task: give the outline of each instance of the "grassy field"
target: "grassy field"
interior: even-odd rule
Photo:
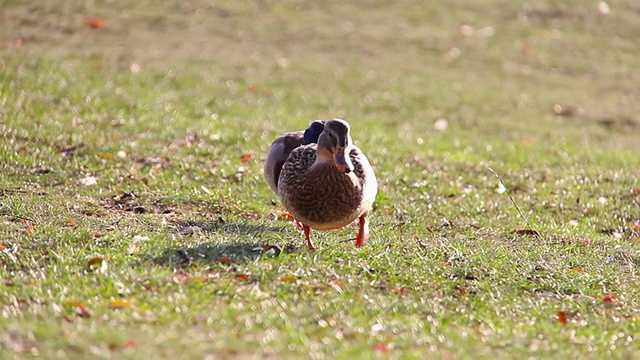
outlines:
[[[0,0],[0,358],[170,358],[245,359],[324,358],[481,359],[486,358],[639,359],[640,309],[640,100],[638,63],[640,11],[637,1],[585,2],[580,0],[515,2],[495,0],[445,2],[375,1],[168,1],[54,2]],[[302,233],[288,220],[262,177],[262,163],[271,142],[282,132],[305,128],[312,120],[338,117],[351,121],[354,141],[370,157],[381,189],[371,219],[372,240],[361,250],[354,247],[355,228],[314,234],[318,252],[307,251]],[[283,247],[279,257],[252,250],[264,244]]]

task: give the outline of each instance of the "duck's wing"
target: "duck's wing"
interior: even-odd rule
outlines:
[[[378,191],[378,185],[375,173],[368,159],[358,146],[353,146],[350,152],[350,157],[351,161],[354,166],[354,173],[358,179],[363,191],[363,202],[368,204],[364,207],[370,207],[375,199]]]
[[[279,177],[284,163],[292,151],[303,144],[304,136],[304,131],[296,131],[287,133],[277,138],[272,144],[268,152],[266,160],[264,164],[264,175],[268,183],[270,188],[274,193],[278,194],[277,186]]]

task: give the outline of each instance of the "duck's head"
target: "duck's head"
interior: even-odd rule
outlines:
[[[335,119],[325,122],[323,131],[318,138],[318,146],[317,155],[318,161],[336,164],[336,168],[340,171],[347,174],[353,171],[353,165],[349,155],[351,148],[350,126],[348,122],[340,119]]]
[[[305,131],[302,145],[307,145],[313,143],[317,143],[320,135],[323,132],[325,124],[325,121],[321,120],[314,120],[310,125]]]

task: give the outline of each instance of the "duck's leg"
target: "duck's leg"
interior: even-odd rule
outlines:
[[[361,247],[365,244],[369,237],[369,227],[368,223],[367,214],[363,215],[359,218],[359,231],[356,238],[356,245],[357,247]]]
[[[314,251],[316,250],[311,240],[310,229],[310,227],[306,225],[302,224],[303,229],[307,243],[309,250]]]

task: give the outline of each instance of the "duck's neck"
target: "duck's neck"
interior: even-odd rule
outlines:
[[[332,153],[323,149],[319,149],[317,153],[315,164],[318,165],[335,165],[335,161]]]

